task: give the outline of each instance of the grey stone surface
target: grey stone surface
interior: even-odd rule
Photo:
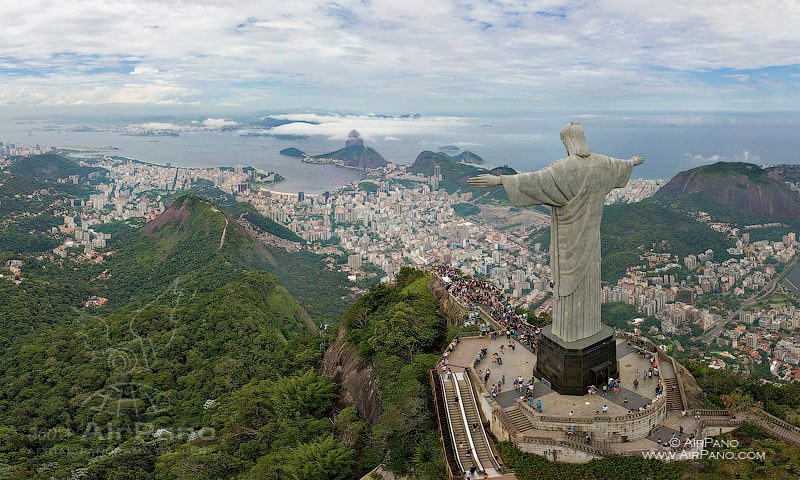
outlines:
[[[554,283],[553,334],[568,343],[592,336],[600,331],[600,225],[605,198],[612,189],[624,187],[630,178],[633,167],[644,162],[642,157],[623,160],[591,152],[586,142],[582,126],[574,122],[562,128],[561,138],[567,150],[568,157],[555,161],[540,171],[500,176],[486,174],[468,179],[471,185],[481,187],[503,185],[514,206],[548,205],[552,207],[551,248],[551,265]]]

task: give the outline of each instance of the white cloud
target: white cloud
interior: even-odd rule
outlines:
[[[130,73],[130,75],[150,75],[159,73],[159,69],[155,67],[143,65],[136,65]]]
[[[386,136],[382,139],[385,141],[393,141],[391,142],[397,141],[401,141],[402,139],[397,137],[391,136]]]
[[[783,107],[795,95],[798,79],[788,74],[768,85],[744,70],[800,64],[800,9],[782,0],[711,2],[680,0],[648,4],[647,9],[632,0],[599,0],[588,3],[563,0],[506,0],[499,2],[356,0],[287,2],[276,0],[232,0],[225,2],[188,2],[88,0],[55,3],[45,0],[2,2],[3,40],[0,44],[0,82],[5,86],[0,102],[22,104],[75,103],[127,103],[231,105],[258,108],[283,108],[298,105],[355,110],[475,111],[489,106],[521,109],[557,107],[565,110],[696,107],[721,109],[734,103],[745,108]],[[737,81],[722,86],[702,75],[720,68]],[[134,80],[147,83],[137,90],[124,85]],[[27,88],[12,85],[22,78]],[[775,98],[768,106],[762,98]]]
[[[217,128],[221,128],[227,126],[233,126],[239,123],[235,121],[226,120],[223,118],[208,118],[202,122],[207,127]]]
[[[348,115],[344,116],[334,115],[304,114],[285,114],[272,117],[287,120],[295,120],[296,122],[278,126],[272,129],[273,133],[288,135],[323,136],[336,140],[345,140],[351,130],[357,130],[365,140],[390,137],[397,138],[398,135],[420,135],[448,131],[462,127],[467,126],[469,119],[461,117],[424,117],[414,118],[382,117],[363,115]],[[313,124],[303,122],[318,122]]]
[[[752,154],[749,150],[745,150],[740,154],[725,155],[716,153],[706,156],[707,155],[698,154],[684,153],[685,157],[695,162],[700,163],[732,162],[757,163],[755,164],[763,163],[761,158],[757,155]]]

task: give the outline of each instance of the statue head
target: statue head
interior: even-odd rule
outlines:
[[[591,155],[591,152],[586,141],[583,128],[580,123],[572,122],[563,127],[560,132],[560,136],[567,150],[568,156],[576,155],[580,157],[587,157]]]

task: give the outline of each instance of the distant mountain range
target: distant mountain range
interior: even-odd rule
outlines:
[[[436,165],[440,167],[441,177],[439,185],[449,193],[462,192],[471,192],[476,203],[509,203],[508,197],[502,188],[496,188],[488,189],[472,187],[467,182],[468,178],[485,173],[502,174],[513,174],[517,173],[510,167],[500,167],[490,172],[485,169],[459,162],[456,157],[452,157],[444,153],[428,151],[422,151],[412,165],[408,167],[408,171],[430,177],[434,175]]]

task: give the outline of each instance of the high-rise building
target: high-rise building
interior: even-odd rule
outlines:
[[[352,254],[348,256],[348,266],[353,269],[360,269],[362,266],[362,256],[359,254]]]
[[[690,288],[678,288],[676,294],[676,301],[689,305],[694,304],[694,289]]]

